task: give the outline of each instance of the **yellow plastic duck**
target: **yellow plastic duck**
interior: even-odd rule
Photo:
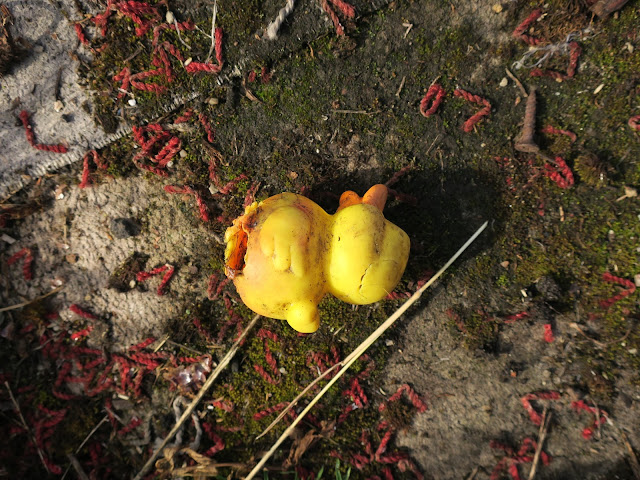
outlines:
[[[384,185],[374,185],[362,198],[350,190],[342,194],[337,212],[332,216],[306,197],[291,193],[283,193],[246,207],[244,214],[233,221],[233,225],[226,230],[225,273],[233,282],[244,303],[255,312],[264,316],[285,320],[297,331],[310,334],[318,329],[320,321],[318,305],[327,292],[351,304],[369,304],[379,301],[395,288],[403,273],[408,260],[410,240],[404,231],[384,218],[382,211],[386,202],[388,191]]]

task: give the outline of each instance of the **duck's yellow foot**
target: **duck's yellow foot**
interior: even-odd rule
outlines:
[[[291,304],[287,310],[286,319],[290,326],[300,333],[314,333],[319,327],[320,319],[317,305],[311,301],[302,301]]]

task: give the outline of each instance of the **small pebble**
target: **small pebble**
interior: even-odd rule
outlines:
[[[187,155],[186,149],[185,151],[184,149],[179,152],[179,156],[182,158],[186,158],[188,154]]]
[[[560,287],[554,279],[550,276],[543,276],[537,280],[536,285],[536,290],[542,295],[545,300],[550,301],[554,301],[559,300],[562,296],[562,291]]]
[[[128,100],[128,104],[133,107],[134,105],[135,107],[137,103],[135,99],[134,100],[133,98]]]
[[[172,24],[175,22],[175,16],[171,10],[167,11],[165,18],[167,23]]]
[[[508,81],[507,77],[505,77],[500,81],[499,86],[502,87],[506,87],[508,85]]]
[[[503,10],[503,8],[501,4],[497,3],[492,6],[492,9],[494,13],[501,13]]]
[[[191,265],[187,268],[187,272],[192,275],[196,275],[198,273],[198,269],[195,265]]]
[[[6,234],[2,234],[2,235],[0,238],[2,240],[10,245],[16,242],[16,240],[12,237]]]
[[[128,399],[124,399],[120,397],[113,399],[112,402],[113,407],[117,410],[129,410],[133,408],[134,404]]]
[[[211,97],[206,100],[206,102],[207,104],[212,105],[218,105],[219,103],[219,99],[215,97]]]
[[[64,109],[64,105],[62,101],[58,100],[54,103],[54,110],[57,112],[59,112],[63,110]]]

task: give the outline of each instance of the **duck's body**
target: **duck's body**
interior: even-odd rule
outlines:
[[[225,253],[226,274],[232,278],[241,297],[247,306],[261,315],[286,320],[297,331],[308,333],[316,331],[319,325],[318,304],[327,292],[344,301],[356,304],[366,304],[378,301],[395,288],[406,266],[409,250],[409,239],[405,232],[384,218],[379,203],[360,203],[346,192],[341,198],[341,206],[335,215],[330,215],[308,198],[290,193],[283,193],[246,207],[245,214],[235,220],[225,235],[227,246]],[[383,188],[386,200],[386,186],[375,186],[370,190]]]

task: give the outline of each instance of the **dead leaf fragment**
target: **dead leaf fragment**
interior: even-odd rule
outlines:
[[[219,468],[228,467],[238,470],[248,467],[244,464],[231,462],[225,463],[220,463],[204,455],[200,454],[189,448],[167,447],[163,450],[164,458],[159,459],[155,464],[156,470],[160,475],[176,477],[188,476],[198,478],[204,478],[218,475]],[[181,467],[175,467],[178,461],[181,465],[183,460],[176,457],[186,455],[196,462],[196,465]]]
[[[308,431],[303,436],[300,429],[296,429],[292,434],[294,441],[290,449],[289,455],[282,467],[286,469],[298,464],[303,455],[313,444],[318,439],[323,438],[327,439],[332,437],[335,433],[335,421],[330,422],[322,421],[321,424],[321,430],[317,434],[315,428]]]

